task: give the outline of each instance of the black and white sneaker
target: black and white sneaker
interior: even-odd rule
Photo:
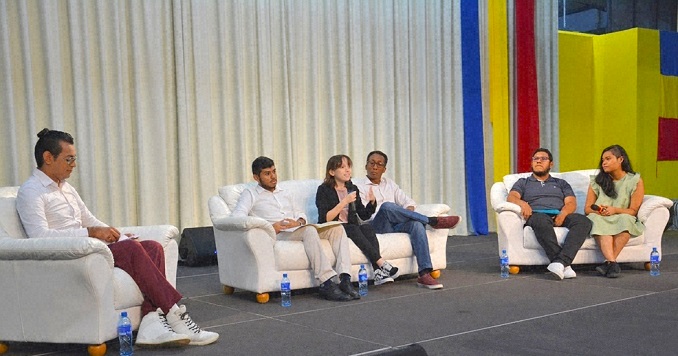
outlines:
[[[399,268],[392,265],[387,261],[386,260],[381,267],[381,269],[385,270],[392,279],[396,279],[399,275]]]
[[[386,283],[394,282],[394,279],[389,276],[388,272],[387,272],[382,268],[380,268],[375,270],[374,275],[374,285],[380,285]]]

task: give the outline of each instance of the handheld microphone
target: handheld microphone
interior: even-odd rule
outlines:
[[[350,180],[346,182],[346,186],[348,194],[352,193],[353,192],[357,192],[358,190],[353,183]],[[356,211],[355,202],[355,201],[349,203],[349,210],[351,210]]]
[[[599,211],[601,210],[599,206],[595,204],[592,204],[590,207],[591,209],[595,211]]]

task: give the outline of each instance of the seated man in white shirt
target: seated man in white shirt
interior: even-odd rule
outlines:
[[[418,263],[418,273],[417,286],[432,289],[440,289],[444,287],[429,274],[433,271],[425,225],[428,224],[434,228],[440,229],[447,228],[454,228],[462,218],[458,216],[434,217],[427,217],[414,211],[416,204],[394,181],[382,176],[386,170],[388,159],[387,155],[380,151],[373,151],[368,154],[366,166],[367,176],[363,178],[357,178],[352,181],[360,189],[362,201],[365,201],[370,191],[376,199],[377,207],[369,222],[377,233],[382,234],[396,232],[404,232],[409,234],[413,251]]]
[[[282,230],[305,225],[307,221],[304,213],[294,206],[292,198],[287,191],[277,188],[277,171],[272,159],[262,156],[254,160],[252,164],[253,177],[259,184],[255,187],[243,191],[231,216],[255,216],[270,221],[277,235],[276,239],[283,240],[303,241],[304,248],[316,278],[320,283],[319,293],[322,298],[334,301],[346,301],[354,299],[360,299],[360,295],[351,286],[349,244],[344,228],[340,225],[325,230],[319,234],[314,227],[302,227],[291,232]],[[332,268],[329,258],[324,254],[320,242],[321,238],[329,240],[336,258],[336,273]],[[339,272],[341,282],[337,285],[333,280]]]
[[[119,241],[121,234],[116,228],[110,227],[97,219],[87,208],[77,192],[67,181],[76,166],[76,151],[72,136],[66,132],[44,129],[38,135],[39,139],[35,147],[35,157],[37,166],[32,175],[19,189],[16,204],[21,221],[29,238],[58,238],[82,236],[98,239],[107,244],[113,255],[114,265],[128,273],[136,283],[145,297],[141,307],[143,316],[135,344],[141,346],[155,346],[206,345],[214,342],[220,337],[217,333],[201,330],[192,320],[188,314],[184,305],[177,306],[182,297],[179,293],[165,278],[165,264],[163,247],[157,242],[151,240],[139,241],[132,239],[123,239]]]

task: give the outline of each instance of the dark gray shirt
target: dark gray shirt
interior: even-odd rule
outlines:
[[[555,178],[551,176],[543,182],[539,181],[532,174],[530,177],[520,179],[512,186],[511,191],[516,191],[521,195],[521,199],[528,203],[533,210],[538,209],[554,209],[561,210],[564,205],[564,198],[575,195],[570,185],[564,179]]]

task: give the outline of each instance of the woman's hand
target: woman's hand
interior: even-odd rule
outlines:
[[[345,206],[351,203],[356,201],[357,192],[355,191],[354,191],[350,193],[345,197],[343,198],[341,202],[343,206]]]
[[[599,214],[603,216],[610,216],[618,213],[616,208],[612,206],[608,206],[602,205],[600,207]]]

